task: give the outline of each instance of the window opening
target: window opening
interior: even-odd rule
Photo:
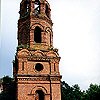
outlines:
[[[36,70],[39,71],[43,70],[43,65],[39,63],[37,63],[35,67]]]
[[[56,71],[56,67],[54,62],[54,71]]]
[[[50,46],[51,44],[51,32],[50,34]]]
[[[37,89],[36,94],[35,100],[44,100],[44,92],[42,90],[38,90]]]
[[[40,1],[39,0],[35,0],[35,3],[34,8],[35,6],[34,12],[35,10],[35,15],[41,14],[40,13]]]
[[[29,10],[29,2],[27,5],[27,13]]]
[[[24,70],[24,62],[22,62],[22,70]]]
[[[29,2],[27,0],[25,3],[25,12],[29,12]]]
[[[40,28],[37,26],[34,31],[34,41],[37,43],[41,43],[41,28]]]

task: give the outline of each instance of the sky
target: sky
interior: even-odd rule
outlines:
[[[60,72],[62,76],[62,80],[66,81],[69,85],[79,84],[77,85],[79,85],[81,89],[87,89],[91,83],[95,84],[100,84],[100,0],[47,0],[50,4],[51,8],[51,17],[54,24],[53,25],[53,41],[54,47],[59,49],[59,52],[61,59],[59,67],[60,68]],[[19,7],[21,0],[1,0],[1,22],[0,43],[0,77],[2,77],[6,75],[12,76],[12,62],[14,58],[16,52],[17,42],[17,23],[19,16],[18,11],[19,13]]]

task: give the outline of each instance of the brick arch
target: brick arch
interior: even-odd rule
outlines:
[[[29,51],[26,49],[22,49],[22,50],[18,52],[18,56],[28,56],[29,55]]]
[[[53,37],[52,33],[53,34],[51,27],[50,29],[50,27],[46,27],[45,30],[46,36],[48,39],[48,41],[47,41],[49,45],[52,45]]]
[[[35,30],[35,29],[38,25],[39,29],[40,27],[43,32],[44,28],[40,23],[36,23],[31,26],[31,30]]]
[[[47,89],[45,87],[41,86],[36,86],[34,87],[33,87],[30,93],[31,94],[35,94],[37,90],[41,90],[45,93],[43,94],[48,94]]]
[[[44,56],[44,53],[42,51],[38,50],[34,52],[33,55],[38,56]]]
[[[46,27],[45,32],[50,33],[52,33],[52,29],[50,27]]]
[[[48,58],[49,56],[52,57],[50,56],[54,57],[58,57],[59,55],[53,51],[51,51],[47,53]]]

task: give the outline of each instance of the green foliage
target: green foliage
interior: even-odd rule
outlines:
[[[88,90],[84,91],[81,91],[79,86],[77,85],[79,84],[76,84],[71,87],[66,83],[63,81],[61,86],[62,96],[62,100],[100,100],[100,85],[98,85],[94,84],[96,85],[90,84],[90,88],[89,86]]]
[[[62,84],[62,100],[82,100],[82,96],[83,94],[80,89],[80,88],[77,83],[76,85],[75,85],[71,87],[66,83],[63,81]]]
[[[15,100],[15,96],[16,98],[15,93],[16,90],[15,85],[16,87],[14,80],[8,76],[4,76],[6,77],[3,77],[2,81],[3,80],[2,84],[3,86],[3,91],[0,95],[0,100]]]
[[[25,45],[22,44],[17,46],[17,50],[22,49],[28,49],[29,48],[29,44],[25,44]]]
[[[90,86],[86,92],[86,99],[89,100],[100,100],[100,85],[94,84],[96,85],[90,84]]]

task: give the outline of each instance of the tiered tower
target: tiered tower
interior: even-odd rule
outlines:
[[[59,72],[59,64],[60,58],[58,52],[58,50],[53,47],[53,37],[52,26],[53,24],[51,18],[51,11],[49,3],[45,0],[22,0],[20,4],[20,9],[19,14],[20,12],[20,17],[18,21],[18,44],[17,51],[13,65],[13,74],[15,78],[17,86],[17,90],[16,94],[17,96],[17,100],[61,100],[61,76]]]

